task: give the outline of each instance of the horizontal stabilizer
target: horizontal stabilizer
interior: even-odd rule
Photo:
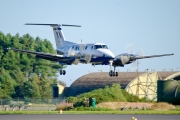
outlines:
[[[65,26],[78,27],[82,27],[79,25],[74,25],[62,24],[45,24],[33,23],[27,23],[24,25],[47,25],[52,27],[57,26]]]

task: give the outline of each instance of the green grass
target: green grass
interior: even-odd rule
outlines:
[[[150,110],[142,111],[144,110],[134,111],[122,111],[116,110],[113,110],[109,111],[63,111],[63,114],[180,114],[180,111],[172,110]],[[57,111],[0,111],[0,114],[59,114],[59,112]]]

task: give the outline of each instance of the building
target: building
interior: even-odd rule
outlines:
[[[157,85],[157,101],[160,102],[168,102],[173,104],[180,105],[180,72],[176,73],[170,76],[163,80],[158,80]]]
[[[157,100],[157,80],[161,79],[160,80],[168,79],[172,78],[169,76],[176,76],[176,78],[180,78],[180,74],[179,76],[178,72],[168,71],[158,72],[152,71],[154,72],[119,72],[119,76],[117,77],[109,77],[108,73],[107,72],[103,72],[91,73],[85,75],[79,78],[69,87],[65,88],[64,95],[67,96],[74,96],[87,92],[91,91],[96,89],[103,88],[107,85],[110,86],[114,83],[119,84],[121,85],[122,89],[124,89],[131,94],[136,95],[141,98],[144,97],[145,97],[150,100]]]

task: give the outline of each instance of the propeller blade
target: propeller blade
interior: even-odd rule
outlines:
[[[126,47],[127,50],[129,54],[132,54],[133,52],[133,44],[131,43],[130,45],[129,43]]]
[[[138,60],[134,61],[131,63],[131,68],[130,69],[136,70],[137,68],[137,63],[138,65],[137,61]]]
[[[144,56],[144,53],[142,49],[141,49],[134,55],[139,56]]]

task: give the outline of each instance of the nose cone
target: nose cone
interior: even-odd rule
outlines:
[[[106,49],[99,49],[97,50],[103,54],[101,55],[105,55],[105,57],[114,58],[115,56],[114,55],[110,50]]]

